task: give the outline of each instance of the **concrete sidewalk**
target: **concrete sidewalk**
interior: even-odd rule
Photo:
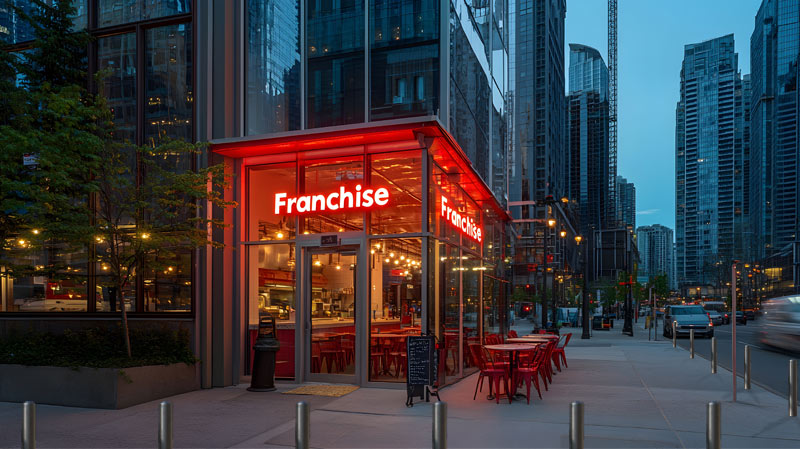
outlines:
[[[705,409],[708,401],[722,401],[723,447],[800,448],[800,419],[788,417],[786,400],[757,387],[747,392],[740,390],[737,403],[731,403],[732,375],[722,368],[717,375],[710,374],[709,362],[703,358],[690,359],[688,353],[666,341],[648,342],[646,331],[638,327],[634,338],[620,335],[619,330],[594,333],[592,340],[580,340],[578,329],[567,349],[569,367],[556,375],[549,391],[543,392],[544,400],[532,399],[531,404],[487,401],[485,393],[472,400],[476,379],[475,375],[442,390],[441,395],[448,405],[448,440],[450,448],[529,447],[568,447],[569,402],[577,400],[585,402],[586,447],[705,447]],[[421,403],[405,408],[405,390],[362,388],[342,398],[330,398],[247,392],[244,386],[198,391],[170,398],[175,408],[175,447],[230,447],[249,448],[294,447],[294,404],[301,399],[311,402],[311,443],[316,448],[398,448],[431,446],[431,404]],[[158,416],[157,401],[117,411],[100,410],[38,405],[38,447],[155,447]],[[21,404],[0,403],[0,447],[19,447]],[[280,390],[292,389],[295,384],[281,384]]]

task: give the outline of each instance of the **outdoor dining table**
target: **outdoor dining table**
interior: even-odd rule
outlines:
[[[514,370],[517,368],[519,360],[519,352],[524,351],[531,350],[537,347],[541,343],[537,343],[513,343],[489,345],[484,346],[487,350],[503,352],[509,352],[511,355],[508,375],[509,381],[512,386],[512,391],[510,395],[512,399],[516,396],[517,385],[513,377]],[[499,395],[499,390],[494,393]]]
[[[546,336],[542,336],[532,335],[533,336],[514,337],[508,338],[506,342],[513,343],[546,343],[555,339]]]

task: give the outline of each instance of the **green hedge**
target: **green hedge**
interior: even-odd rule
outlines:
[[[165,327],[150,327],[131,329],[130,334],[132,357],[127,357],[122,329],[118,326],[114,328],[91,328],[80,330],[68,330],[61,334],[34,332],[13,332],[4,337],[0,337],[0,364],[16,364],[34,366],[86,367],[101,368],[122,368],[152,365],[164,365],[178,363],[194,364],[197,360],[190,348],[189,332],[182,328],[176,330]]]

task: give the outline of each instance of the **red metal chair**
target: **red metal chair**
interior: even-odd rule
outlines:
[[[509,381],[507,371],[504,367],[500,368],[495,366],[488,356],[488,352],[481,345],[475,344],[469,346],[471,355],[475,364],[479,369],[479,376],[474,393],[473,400],[476,399],[478,390],[482,391],[483,381],[485,377],[489,377],[490,396],[492,393],[492,385],[494,385],[494,394],[497,404],[499,404],[500,388],[500,381],[502,380],[510,403],[511,401],[509,390]]]
[[[354,363],[355,351],[355,334],[348,334],[341,337],[341,347],[345,353],[345,363],[348,367],[352,363]]]
[[[556,366],[559,372],[561,370],[560,361],[564,361],[563,362],[566,369],[568,366],[565,355],[565,348],[570,340],[572,333],[568,333],[560,339],[558,344],[553,350],[552,359]]]
[[[530,387],[532,382],[537,390],[539,398],[542,399],[540,388],[538,380],[540,373],[540,369],[545,353],[541,345],[531,350],[523,352],[528,354],[524,361],[520,358],[520,364],[515,373],[515,380],[519,387],[524,379],[526,386],[526,395],[527,403],[530,404]],[[520,356],[523,355],[521,351]]]
[[[378,343],[377,338],[370,338],[370,363],[372,367],[373,373],[373,378],[377,378],[379,376],[384,365],[382,362],[384,361],[384,354],[382,347]]]
[[[508,337],[511,338],[518,338],[518,335],[516,331],[514,330],[509,330],[508,333]]]
[[[387,357],[388,359],[387,372],[393,364],[395,368],[395,378],[399,377],[401,371],[405,373],[407,362],[406,342],[405,338],[399,338],[394,340],[393,347],[389,352]]]
[[[341,372],[344,368],[343,364],[344,354],[336,341],[321,341],[319,344],[321,358],[320,367],[324,361],[327,368],[327,373],[332,373],[332,365],[337,372]]]
[[[321,353],[320,348],[318,342],[313,342],[312,345],[311,370],[312,373],[320,373],[322,365],[321,360]]]

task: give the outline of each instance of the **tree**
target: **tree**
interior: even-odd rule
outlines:
[[[670,293],[667,275],[662,273],[651,278],[647,286],[652,286],[654,295],[663,299],[668,297]]]
[[[98,188],[95,223],[93,233],[98,248],[96,261],[108,276],[107,286],[113,287],[117,302],[120,306],[127,351],[130,355],[127,316],[123,291],[141,272],[143,265],[155,271],[172,270],[170,263],[177,254],[205,246],[222,247],[222,243],[211,240],[209,231],[213,227],[225,227],[223,222],[205,217],[201,212],[202,205],[225,208],[237,205],[225,199],[219,192],[228,187],[230,175],[225,173],[225,165],[219,164],[195,171],[175,171],[178,161],[194,158],[203,150],[203,145],[173,140],[152,149],[144,147],[135,149],[135,154],[128,146],[108,141],[100,153],[105,162],[97,173]],[[137,155],[145,174],[137,186],[136,180],[136,165],[130,163],[133,154]]]
[[[91,217],[87,204],[96,187],[91,175],[100,162],[96,150],[100,142],[98,120],[104,111],[98,107],[86,88],[85,55],[89,37],[86,32],[73,32],[71,17],[75,12],[69,0],[59,0],[52,5],[36,0],[30,14],[12,5],[18,15],[33,26],[35,37],[32,48],[23,55],[0,49],[0,90],[3,107],[0,113],[0,241],[0,264],[6,267],[6,275],[18,276],[35,273],[55,278],[64,275],[64,267],[54,260],[39,265],[37,257],[45,249],[58,246],[62,252],[85,250]]]
[[[14,276],[33,273],[55,277],[69,275],[57,264],[39,265],[31,255],[48,248],[57,248],[59,252],[94,249],[94,261],[106,276],[98,282],[113,288],[120,308],[126,351],[132,355],[123,289],[141,275],[144,267],[153,270],[169,270],[168,262],[178,254],[206,246],[219,247],[223,245],[211,239],[211,228],[226,226],[221,221],[208,218],[200,209],[234,207],[235,203],[225,200],[222,193],[228,186],[230,177],[222,164],[194,171],[182,169],[182,162],[194,160],[204,149],[204,145],[163,139],[155,148],[138,148],[117,139],[112,114],[102,93],[91,93],[87,88],[85,53],[89,40],[87,33],[72,31],[72,0],[56,0],[52,6],[40,0],[35,0],[35,7],[30,14],[16,7],[16,12],[33,26],[35,34],[33,49],[23,58],[0,57],[0,75],[23,74],[24,83],[0,82],[0,90],[9,92],[19,104],[13,110],[0,112],[0,243],[0,264],[9,267],[5,275]],[[23,161],[24,154],[35,155],[36,166],[26,166]],[[102,73],[95,78],[102,81]]]

